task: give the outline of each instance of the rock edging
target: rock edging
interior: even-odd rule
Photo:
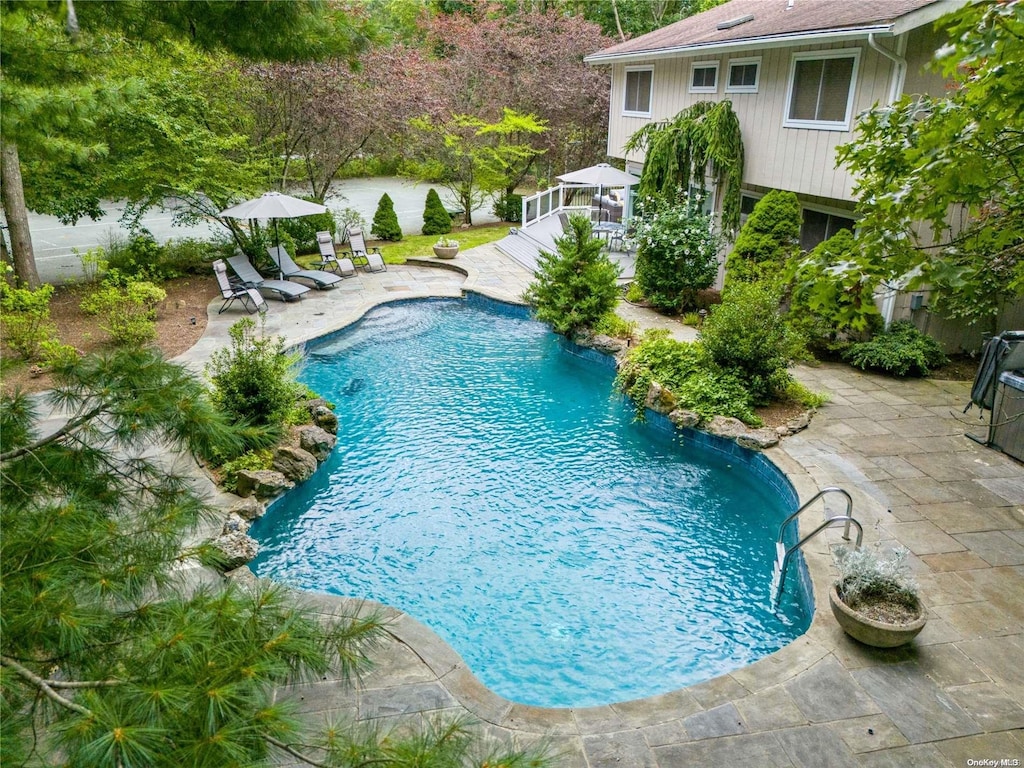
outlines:
[[[291,427],[286,435],[273,451],[272,468],[267,470],[239,470],[235,476],[236,493],[232,494],[237,500],[228,504],[222,530],[209,544],[220,554],[220,567],[231,576],[248,580],[251,574],[246,565],[258,555],[259,545],[248,533],[251,523],[265,513],[268,502],[310,478],[330,455],[337,441],[338,419],[323,399],[315,399],[304,404],[310,413],[312,423]]]
[[[734,418],[722,416],[716,416],[702,426],[700,417],[697,413],[677,407],[676,399],[670,391],[657,382],[652,382],[645,399],[645,408],[664,415],[679,429],[690,428],[701,430],[717,436],[733,440],[741,446],[753,450],[764,450],[778,445],[781,438],[795,434],[808,426],[815,410],[811,409],[789,420],[785,424],[775,428],[769,427],[753,428]],[[571,339],[574,343],[611,356],[615,359],[616,369],[621,368],[629,348],[628,342],[601,334],[582,332]]]

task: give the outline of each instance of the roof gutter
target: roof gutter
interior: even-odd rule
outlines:
[[[902,93],[905,82],[907,69],[907,63],[904,58],[889,50],[879,45],[876,41],[874,33],[869,33],[867,40],[869,47],[876,51],[882,56],[893,62],[893,71],[888,98],[886,104],[887,106],[893,103],[899,98]]]
[[[890,105],[896,101],[902,93],[904,87],[907,69],[907,61],[902,57],[885,48],[878,45],[873,34],[869,34],[867,42],[870,47],[882,56],[893,62],[893,71],[886,106]],[[886,286],[881,303],[881,311],[886,329],[890,326],[894,318],[897,289],[891,286]]]
[[[656,49],[606,54],[597,53],[585,57],[584,62],[590,64],[612,64],[635,60],[640,61],[689,55],[710,54],[738,49],[790,47],[795,45],[837,42],[862,39],[876,35],[889,36],[893,35],[893,24],[886,24],[824,32],[814,31],[746,38],[721,42],[715,42]]]

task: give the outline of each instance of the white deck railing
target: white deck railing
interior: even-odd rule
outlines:
[[[599,191],[597,186],[573,184],[561,184],[522,199],[522,218],[521,223],[524,228],[559,212],[575,213],[580,212],[589,214],[591,207],[591,197]],[[575,202],[572,198],[583,199],[583,203]]]

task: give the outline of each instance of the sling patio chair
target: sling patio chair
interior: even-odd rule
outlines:
[[[223,260],[219,259],[212,263],[222,296],[224,300],[222,305],[218,311],[218,315],[226,310],[233,302],[239,301],[249,314],[258,311],[262,313],[267,311],[268,306],[262,294],[255,288],[248,287],[238,282],[231,281],[227,272],[227,266]]]
[[[303,269],[294,262],[284,247],[279,245],[267,248],[268,253],[281,272],[282,277],[290,281],[301,279],[311,281],[317,289],[322,289],[334,287],[343,280],[340,275],[320,270],[309,270]]]
[[[354,263],[362,264],[365,270],[372,272],[384,271],[388,270],[378,247],[368,250],[362,231],[358,229],[349,230],[349,251],[343,252],[343,256],[350,257]]]
[[[356,275],[356,269],[350,258],[338,258],[335,250],[333,240],[329,232],[317,232],[317,239],[321,260],[316,266],[322,270],[330,270],[343,277],[352,277]]]
[[[245,287],[258,289],[260,293],[266,296],[268,292],[273,296],[283,301],[297,300],[310,290],[309,286],[283,280],[265,279],[252,265],[244,254],[238,253],[226,260]]]

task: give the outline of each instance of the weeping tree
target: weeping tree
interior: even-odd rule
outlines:
[[[168,768],[264,765],[281,758],[312,765],[438,766],[539,765],[532,757],[508,747],[482,745],[463,719],[440,720],[410,737],[331,726],[322,733],[311,732],[295,708],[275,694],[280,686],[319,679],[333,671],[343,680],[364,666],[382,627],[375,616],[326,619],[279,584],[242,588],[218,579],[199,587],[182,566],[212,554],[203,547],[188,548],[196,524],[210,512],[196,494],[186,469],[166,457],[238,452],[244,441],[258,440],[263,430],[232,426],[211,403],[202,385],[186,369],[162,360],[156,352],[131,350],[83,360],[56,372],[48,406],[58,406],[67,419],[57,430],[44,425],[31,399],[22,395],[0,397],[0,573],[4,599],[0,603],[0,736],[5,766],[44,765]]]
[[[645,153],[645,162],[638,190],[641,199],[651,196],[673,198],[680,187],[687,189],[693,184],[706,194],[706,178],[708,170],[719,186],[724,188],[722,215],[722,229],[733,232],[739,224],[741,183],[744,163],[744,151],[740,124],[729,100],[719,102],[701,101],[681,111],[669,121],[648,124],[632,135],[625,145],[625,151]]]

